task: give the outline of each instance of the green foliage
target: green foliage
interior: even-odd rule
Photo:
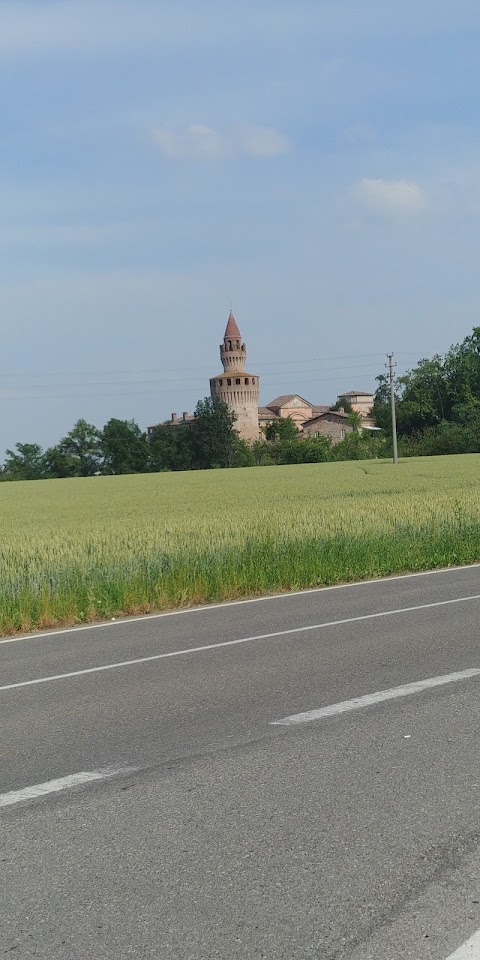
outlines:
[[[446,419],[450,419],[452,411],[452,400],[447,376],[442,358],[438,355],[430,359],[421,360],[416,368],[398,380],[401,391],[401,397],[397,409],[397,427],[400,435],[408,435],[428,427],[434,426]]]
[[[120,474],[141,473],[147,471],[149,463],[147,438],[145,433],[140,428],[135,421],[120,420],[113,418],[108,421],[101,434],[101,449],[104,460],[104,469],[106,473]]]
[[[276,440],[282,440],[286,441],[294,439],[298,436],[299,431],[294,421],[290,416],[286,418],[280,418],[266,425],[264,432],[266,440],[272,442]]]
[[[392,430],[391,417],[391,411],[390,388],[388,377],[381,373],[376,379],[378,386],[375,394],[373,408],[372,412],[376,425],[386,433],[391,435]],[[398,407],[398,394],[396,397]]]
[[[61,454],[70,462],[74,476],[85,477],[94,475],[101,470],[101,434],[95,426],[87,423],[84,419],[79,419],[69,433],[60,441],[59,448]]]
[[[452,347],[445,358],[444,367],[449,386],[449,397],[453,415],[452,419],[456,419],[455,413],[460,409],[471,409],[477,407],[480,403],[480,327],[475,327],[470,335],[460,344]]]
[[[351,401],[346,398],[339,398],[334,405],[333,404],[330,408],[331,411],[338,411],[342,410],[348,414],[354,412]]]
[[[445,357],[436,355],[430,359],[422,359],[415,368],[398,379],[396,386],[397,427],[401,450],[407,455],[429,455],[451,452],[470,452],[479,450],[478,435],[478,424],[480,416],[480,327],[476,327],[471,334],[460,344],[452,346]],[[373,412],[378,425],[391,435],[390,397],[388,378],[384,375],[377,377],[378,388],[376,392]]]
[[[41,447],[37,444],[25,443],[27,444],[17,443],[14,451],[7,449],[6,454],[6,459],[4,465],[4,479],[17,480],[32,480],[44,478],[44,471],[43,452]]]
[[[358,431],[362,424],[362,417],[358,411],[352,410],[348,413],[347,422],[353,427],[354,431]]]
[[[66,478],[75,476],[77,464],[75,457],[65,452],[58,445],[47,449],[43,457],[45,476],[49,478]]]
[[[399,448],[400,456],[427,456],[469,453],[476,453],[480,451],[480,416],[471,416],[469,422],[457,423],[444,422],[436,426],[427,427],[422,431],[409,437],[401,438]]]
[[[225,402],[217,398],[206,398],[198,402],[195,412],[195,421],[193,425],[191,434],[193,454],[192,460],[195,466],[200,469],[219,468],[230,466],[234,461],[237,437],[234,430],[234,425],[236,417]]]
[[[192,427],[187,424],[171,425],[167,423],[158,425],[150,435],[148,439],[150,469],[155,472],[183,470],[188,470],[192,468],[192,448],[190,432]]]
[[[253,445],[252,450],[255,465],[260,466],[311,463],[325,462],[332,459],[332,447],[331,440],[327,437],[321,437],[317,439],[305,437],[298,435],[297,439],[278,439],[272,442],[268,441],[258,441]]]
[[[343,440],[333,446],[332,451],[332,458],[339,461],[346,460],[357,460],[376,459],[387,456],[385,444],[385,440],[366,431],[358,432],[354,431],[347,434]]]
[[[256,463],[254,454],[253,445],[238,436],[235,436],[234,441],[232,460],[230,465],[233,467],[248,467],[255,466]]]

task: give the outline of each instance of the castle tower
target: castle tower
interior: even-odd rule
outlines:
[[[234,427],[242,438],[246,440],[255,440],[259,438],[258,404],[259,396],[259,377],[245,372],[246,348],[233,313],[230,311],[224,336],[223,342],[220,346],[220,356],[224,371],[221,375],[211,379],[210,383],[211,397],[222,399],[237,416]]]

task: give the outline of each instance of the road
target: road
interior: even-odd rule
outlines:
[[[0,760],[1,877],[0,956],[65,960],[142,958],[168,960],[408,960],[479,960],[480,948],[480,566],[476,566],[45,634],[0,642]]]

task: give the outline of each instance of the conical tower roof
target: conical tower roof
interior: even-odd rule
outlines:
[[[241,335],[235,318],[232,311],[230,311],[224,336],[224,339],[241,339]]]

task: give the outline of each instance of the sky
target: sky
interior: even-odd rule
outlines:
[[[480,5],[471,0],[191,0],[0,0],[0,346],[0,453],[19,442],[56,443],[81,416],[100,427],[111,417],[134,419],[143,427],[195,407],[220,369],[218,348],[231,306],[247,344],[249,370],[260,375],[262,404],[281,394],[297,393],[317,404],[333,402],[340,391],[373,389],[390,351],[395,352],[399,372],[463,339],[479,321],[480,137],[478,114]]]

